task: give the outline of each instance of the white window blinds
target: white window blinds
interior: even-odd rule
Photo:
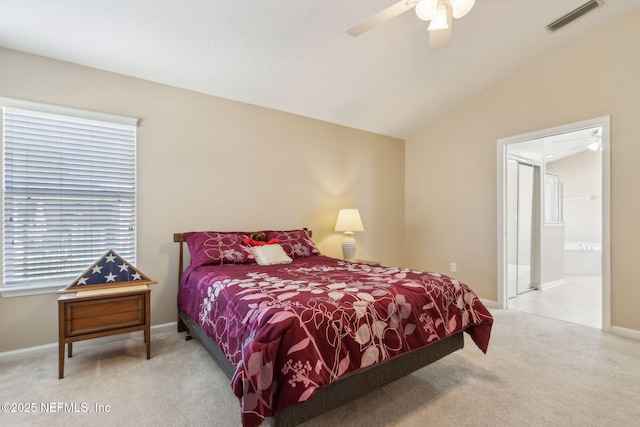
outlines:
[[[3,287],[35,287],[56,284],[66,286],[109,249],[113,249],[130,262],[135,264],[136,186],[135,160],[136,138],[136,124],[125,124],[18,108],[4,107],[3,113]]]

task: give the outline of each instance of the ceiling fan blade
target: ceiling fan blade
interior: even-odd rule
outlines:
[[[440,30],[434,30],[429,32],[429,51],[433,52],[446,47],[449,46],[451,39],[451,25],[449,28]]]
[[[381,11],[360,23],[346,30],[346,33],[354,37],[356,37],[389,20],[401,14],[414,7],[415,2],[403,0]]]

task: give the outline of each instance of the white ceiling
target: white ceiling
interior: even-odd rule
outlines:
[[[561,133],[514,143],[507,146],[508,156],[513,159],[528,162],[535,164],[550,163],[575,154],[591,149],[595,151],[596,147],[591,144],[597,145],[597,149],[601,151],[602,145],[602,130],[601,126],[592,126],[582,129],[569,131]]]
[[[537,58],[640,6],[640,0],[603,0],[603,5],[553,34],[543,27],[587,0],[478,0],[469,14],[453,22],[452,41],[448,48],[432,53],[428,51],[427,23],[420,21],[412,10],[354,39],[344,31],[397,1],[392,0],[16,0],[0,0],[0,46],[301,115],[403,139],[410,137],[444,112],[475,96]]]

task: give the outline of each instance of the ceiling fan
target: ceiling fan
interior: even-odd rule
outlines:
[[[403,0],[381,11],[360,23],[352,27],[346,31],[349,35],[356,37],[393,18],[415,7],[416,16],[425,21],[431,21],[428,30],[430,32],[429,43],[429,50],[434,51],[445,47],[449,45],[451,37],[451,30],[452,18],[460,18],[466,15],[475,4],[475,0]]]

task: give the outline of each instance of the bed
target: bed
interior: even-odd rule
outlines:
[[[324,256],[318,251],[306,229],[281,231],[271,230],[258,233],[236,232],[195,232],[174,234],[174,241],[180,243],[179,258],[178,331],[187,331],[199,340],[230,379],[233,392],[239,399],[243,427],[259,426],[263,421],[272,426],[294,426],[406,375],[463,347],[466,332],[481,351],[486,352],[493,320],[489,312],[469,287],[451,277],[437,273],[348,262]],[[185,268],[185,242],[189,248],[190,264]]]

